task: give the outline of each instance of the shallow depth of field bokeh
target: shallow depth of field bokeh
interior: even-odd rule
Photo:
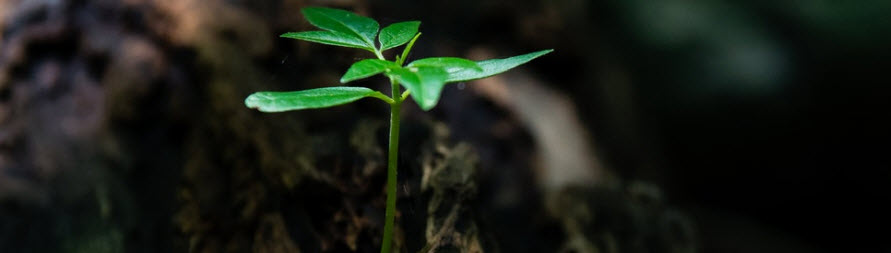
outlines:
[[[694,1],[474,0],[432,1],[206,0],[0,0],[0,252],[378,252],[383,215],[388,106],[369,99],[325,110],[264,114],[244,107],[244,97],[260,90],[296,90],[339,85],[339,78],[356,59],[375,57],[366,52],[278,38],[281,33],[314,29],[299,14],[303,6],[323,6],[353,11],[387,24],[409,20],[420,20],[422,33],[410,57],[453,56],[479,60],[505,57],[551,48],[556,51],[498,77],[446,86],[437,108],[425,113],[412,102],[405,103],[400,157],[397,247],[402,252],[645,252],[887,252],[891,172],[889,122],[891,103],[891,1]],[[350,84],[388,91],[387,79],[369,78]]]

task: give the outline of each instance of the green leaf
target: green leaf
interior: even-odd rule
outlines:
[[[389,69],[398,68],[400,67],[393,62],[376,59],[367,59],[354,63],[347,71],[343,76],[340,81],[342,83],[346,83],[351,81],[360,79],[368,77],[387,71]]]
[[[307,31],[303,32],[291,32],[283,34],[280,37],[303,40],[323,44],[356,48],[369,50],[373,51],[373,48],[368,48],[365,42],[351,35],[333,31]]]
[[[395,79],[411,92],[411,95],[418,105],[424,110],[431,110],[437,103],[441,92],[448,74],[444,69],[437,67],[430,67],[425,66],[421,67],[411,67],[394,69],[386,73]]]
[[[444,69],[449,73],[453,73],[461,71],[482,72],[483,70],[477,63],[466,59],[461,58],[449,57],[434,57],[432,58],[428,58],[416,60],[408,64],[408,66],[419,66],[439,67]]]
[[[379,36],[379,40],[381,45],[381,51],[397,47],[406,43],[411,40],[418,31],[420,23],[419,21],[410,21],[406,22],[401,22],[392,24],[382,29]]]
[[[481,72],[470,70],[465,70],[451,73],[450,72],[446,82],[458,82],[484,78],[499,74],[553,51],[553,49],[549,49],[526,54],[503,59],[493,59],[476,62],[482,68]]]
[[[349,103],[365,97],[375,96],[373,97],[384,96],[376,91],[363,87],[327,87],[307,90],[286,92],[257,92],[248,96],[245,100],[245,105],[249,108],[254,108],[264,112],[280,112],[294,110],[308,109],[329,107]]]
[[[301,10],[307,20],[313,25],[321,29],[331,31],[352,35],[363,41],[368,48],[375,48],[373,40],[378,33],[379,25],[375,20],[366,17],[360,16],[354,13],[337,9],[314,7],[308,7]]]

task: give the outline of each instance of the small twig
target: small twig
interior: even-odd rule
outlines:
[[[428,244],[418,252],[428,253],[432,253],[442,242],[442,238],[446,233],[451,231],[454,227],[460,208],[460,204],[455,204],[451,209],[449,214],[443,222],[440,228]]]

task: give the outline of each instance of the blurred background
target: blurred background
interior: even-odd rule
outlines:
[[[366,52],[277,38],[283,32],[313,30],[298,11],[304,6],[325,6],[353,11],[387,24],[409,20],[422,21],[420,38],[410,58],[453,56],[478,60],[507,57],[553,47],[554,52],[497,77],[446,86],[439,106],[426,113],[410,102],[403,111],[397,249],[404,252],[891,252],[888,241],[891,165],[889,129],[891,44],[891,1],[680,1],[488,0],[414,1],[312,0],[249,1],[237,0],[0,0],[0,252],[377,252],[383,217],[388,107],[370,99],[330,109],[266,114],[247,109],[242,102],[249,93],[265,90],[293,90],[339,85],[338,78],[355,60],[374,57]],[[354,84],[390,92],[384,78],[369,78]]]

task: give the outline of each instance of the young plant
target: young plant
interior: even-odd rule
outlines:
[[[375,20],[349,12],[336,9],[311,7],[302,9],[303,16],[313,25],[321,29],[317,31],[291,32],[283,34],[280,37],[296,39],[330,45],[354,48],[365,50],[373,54],[375,58],[361,60],[353,64],[340,79],[341,84],[381,74],[390,80],[392,91],[390,96],[365,87],[329,87],[287,92],[259,92],[252,94],[245,99],[245,105],[250,108],[255,108],[263,112],[281,112],[294,110],[322,108],[345,104],[367,97],[377,98],[391,106],[390,119],[385,221],[381,253],[390,253],[394,222],[396,195],[400,111],[402,103],[410,96],[422,110],[430,110],[436,105],[445,84],[484,78],[504,72],[550,52],[554,50],[545,50],[503,59],[493,59],[476,62],[465,59],[452,57],[437,57],[420,59],[404,64],[415,42],[422,33],[418,33],[419,21],[411,21],[395,23],[379,30],[379,25]],[[407,44],[401,54],[395,56],[395,60],[386,60],[382,53],[387,50]],[[400,85],[407,90],[401,93]]]

